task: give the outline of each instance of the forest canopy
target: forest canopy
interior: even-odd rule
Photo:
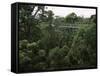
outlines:
[[[97,51],[96,44],[96,14],[92,14],[90,17],[86,18],[82,16],[78,16],[75,12],[70,13],[64,17],[60,16],[58,16],[51,10],[46,10],[47,8],[46,6],[28,5],[19,5],[19,64],[20,70],[21,72],[32,71],[52,70],[60,69],[79,68],[96,67],[96,49]],[[65,13],[66,15],[66,12]]]

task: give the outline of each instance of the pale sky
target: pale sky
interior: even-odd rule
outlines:
[[[52,10],[56,17],[57,16],[62,16],[63,17],[73,12],[74,12],[78,15],[76,16],[82,16],[86,18],[86,17],[90,17],[91,15],[96,14],[96,10],[95,9],[83,8],[77,8],[63,7],[57,7],[51,6],[47,6],[47,9],[45,10]]]

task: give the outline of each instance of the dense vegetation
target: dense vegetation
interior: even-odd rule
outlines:
[[[24,72],[26,71],[30,71],[49,70],[63,69],[74,68],[78,68],[95,67],[96,65],[96,16],[92,14],[90,18],[86,18],[78,16],[73,12],[68,15],[65,17],[55,16],[55,15],[52,10],[46,10],[46,8],[45,6],[27,5],[20,5],[19,8],[19,61],[20,71]]]

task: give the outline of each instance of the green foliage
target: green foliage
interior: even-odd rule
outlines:
[[[78,18],[76,14],[73,12],[70,14],[65,18],[67,23],[75,23],[76,22]]]
[[[71,68],[76,67],[74,68],[87,67],[95,67],[96,65],[96,23],[96,19],[95,15],[93,15],[89,18],[85,18],[77,16],[74,12],[72,13],[71,13],[65,17],[55,16],[55,15],[52,10],[47,10],[46,11],[45,6],[40,6],[42,7],[31,5],[24,5],[26,6],[21,5],[20,7],[19,5],[19,61],[20,71],[26,71],[43,70],[47,70],[64,69]],[[77,23],[83,23],[85,24],[80,24],[74,25]],[[73,25],[71,26],[71,24],[75,24]],[[70,25],[71,27],[69,27]],[[38,9],[35,9],[36,8]]]

